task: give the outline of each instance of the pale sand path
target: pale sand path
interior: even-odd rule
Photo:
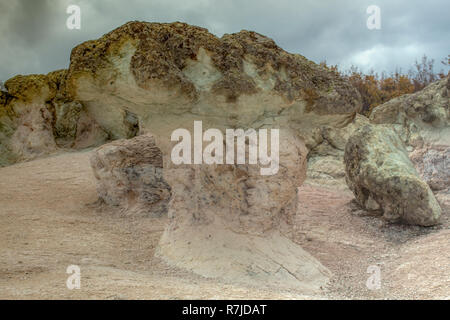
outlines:
[[[444,298],[450,296],[450,235],[447,210],[443,226],[429,229],[385,225],[378,218],[362,216],[360,211],[352,211],[349,202],[352,198],[351,193],[306,185],[299,189],[301,203],[294,233],[290,236],[335,273],[329,288],[325,288],[322,296],[312,297],[296,291],[281,291],[274,288],[247,287],[239,284],[209,279],[169,267],[153,256],[154,251],[166,223],[165,219],[127,217],[109,210],[98,211],[93,204],[97,199],[94,179],[89,164],[90,151],[62,154],[0,169],[0,299],[230,299],[292,299],[315,298]],[[382,272],[382,290],[370,292],[365,285],[367,277],[366,268],[372,264],[380,264]],[[66,289],[66,267],[73,264],[81,266],[81,290]]]

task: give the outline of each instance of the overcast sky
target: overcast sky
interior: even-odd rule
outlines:
[[[436,72],[442,68],[440,61],[450,53],[450,0],[254,0],[25,0],[0,0],[0,80],[5,80],[17,74],[45,73],[54,70],[68,67],[71,48],[84,41],[97,38],[128,21],[135,20],[154,22],[166,22],[181,21],[207,28],[217,36],[238,31],[242,29],[253,30],[272,38],[284,49],[290,52],[299,53],[316,62],[324,60],[332,64],[338,64],[344,69],[353,64],[367,71],[372,68],[376,71],[393,71],[397,66],[407,71],[415,60],[425,54],[436,60]],[[68,4],[77,4],[81,9],[81,30],[69,30],[66,26],[66,21],[69,16],[66,12]],[[377,5],[381,10],[381,30],[369,30],[366,23],[369,16],[366,11],[370,5]]]

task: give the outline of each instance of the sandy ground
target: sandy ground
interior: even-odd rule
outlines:
[[[450,228],[448,208],[445,208],[443,224],[432,228],[421,228],[387,224],[377,217],[368,216],[351,203],[352,195],[348,190],[340,190],[306,184],[298,190],[301,202],[294,230],[288,235],[319,260],[335,274],[321,296],[309,296],[295,290],[285,291],[256,285],[252,287],[201,277],[166,265],[153,255],[166,222],[165,218],[130,217],[108,209],[99,210],[95,203],[97,199],[94,179],[89,164],[90,151],[74,153],[66,153],[0,169],[0,299],[303,299],[308,298],[343,299],[356,298],[418,299],[450,298]],[[78,265],[81,270],[81,289],[69,290],[66,286],[67,275],[66,268],[70,265]],[[379,266],[381,273],[380,290],[368,290],[365,282],[372,275],[366,272],[369,266]]]

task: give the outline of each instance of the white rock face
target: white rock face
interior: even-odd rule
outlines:
[[[320,288],[326,285],[332,273],[310,254],[288,239],[277,232],[267,232],[264,237],[246,234],[239,234],[225,228],[223,224],[215,222],[211,224],[205,225],[201,228],[189,227],[173,235],[171,228],[163,234],[157,254],[173,265],[182,268],[187,268],[198,274],[208,277],[219,277],[235,283],[242,283],[253,286],[263,284],[270,287],[295,289],[307,292],[320,292]]]
[[[396,133],[389,126],[371,125],[365,125],[354,132],[347,143],[345,153],[346,174],[347,184],[354,193],[359,204],[368,210],[381,210],[385,219],[389,221],[426,226],[437,224],[441,215],[441,209],[428,185],[420,177],[409,158],[403,143]]]
[[[160,216],[167,213],[167,205],[170,199],[170,186],[163,180],[162,163],[162,155],[160,150],[156,147],[154,138],[150,135],[142,135],[132,139],[126,140],[118,140],[104,145],[98,148],[91,158],[91,165],[98,184],[97,188],[100,199],[109,205],[119,207],[121,211],[127,214],[153,216]]]

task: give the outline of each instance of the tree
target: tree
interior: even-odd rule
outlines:
[[[415,91],[421,90],[429,84],[433,82],[439,78],[434,72],[434,65],[435,59],[430,59],[424,54],[419,63],[416,59],[414,66],[415,69],[412,70],[411,77],[413,81],[415,87]]]
[[[383,71],[379,74],[372,70],[367,73],[364,73],[358,69],[358,67],[352,65],[349,69],[338,72],[350,82],[359,92],[361,96],[363,105],[363,109],[362,113],[367,115],[371,110],[379,105],[399,96],[416,92],[422,89],[429,84],[439,79],[447,76],[443,70],[438,73],[434,73],[434,60],[424,55],[420,61],[415,60],[414,68],[410,69],[408,73],[404,74],[401,69],[397,68],[394,73],[388,74]],[[450,55],[441,62],[446,66],[450,66]]]

